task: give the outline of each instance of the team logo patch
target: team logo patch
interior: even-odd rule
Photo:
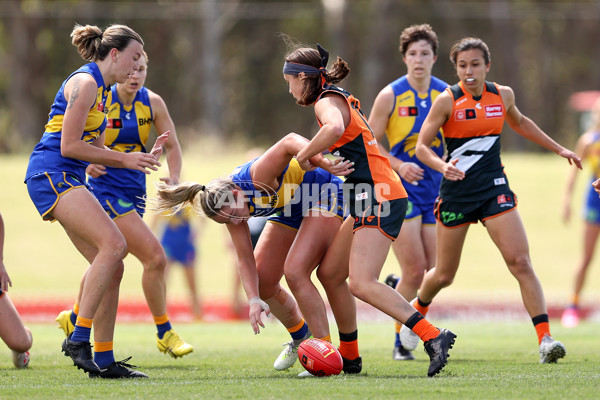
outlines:
[[[112,129],[121,129],[123,126],[122,120],[119,118],[115,118],[113,119],[108,119],[107,124],[107,128]]]
[[[487,105],[484,107],[485,111],[485,118],[499,118],[503,117],[503,106],[500,104],[496,104],[494,105]]]
[[[103,112],[104,112],[105,108],[105,106],[103,102],[99,102],[97,106],[97,110]]]
[[[456,110],[455,113],[455,120],[459,121],[464,120],[468,120],[475,119],[476,117],[476,110],[474,109],[462,109],[460,110]]]
[[[406,117],[410,116],[411,117],[418,116],[419,112],[417,107],[399,107],[398,110],[398,115],[401,117]]]
[[[497,197],[497,203],[502,207],[511,207],[514,205],[513,201],[511,197],[507,195],[502,194],[498,196]]]
[[[506,184],[506,181],[504,177],[500,178],[498,178],[494,179],[494,185],[497,186]]]

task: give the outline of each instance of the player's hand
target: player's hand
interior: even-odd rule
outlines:
[[[558,154],[562,157],[566,158],[571,165],[575,164],[580,171],[582,168],[581,162],[581,158],[579,157],[573,152],[567,149],[563,148]]]
[[[125,158],[123,167],[136,170],[141,171],[147,174],[152,173],[149,170],[157,171],[161,165],[157,158],[153,155],[149,153],[137,152],[133,152],[129,153],[124,153]]]
[[[443,170],[443,175],[447,180],[456,181],[464,179],[465,173],[461,170],[455,167],[459,160],[457,157],[456,159],[452,160],[444,165]]]
[[[424,171],[418,164],[411,162],[405,162],[397,169],[398,173],[405,181],[410,183],[413,185],[418,185],[418,181],[424,179]]]
[[[317,166],[311,163],[310,160],[300,161],[299,159],[298,162],[301,168],[306,171],[312,171],[316,169],[317,167]]]
[[[264,310],[266,316],[269,317],[270,315],[270,308],[267,303],[262,300],[258,297],[254,297],[248,300],[249,310],[249,316],[251,325],[253,330],[255,334],[259,334],[260,330],[259,326],[263,328],[265,327],[261,318],[261,314]]]
[[[170,134],[170,131],[166,131],[159,136],[158,136],[152,149],[149,154],[155,156],[157,160],[159,159],[163,152],[163,147],[167,141]]]
[[[12,282],[6,270],[2,261],[1,259],[0,262],[0,288],[3,292],[7,292],[9,288],[9,286],[12,286]]]
[[[593,186],[595,191],[600,195],[600,179],[598,179],[592,183],[592,187]]]
[[[179,180],[173,177],[164,177],[160,178],[160,182],[161,181],[168,185],[173,186],[178,184],[179,182]]]
[[[105,166],[97,164],[89,164],[86,168],[86,174],[93,178],[97,178],[102,175],[106,175],[107,174]]]

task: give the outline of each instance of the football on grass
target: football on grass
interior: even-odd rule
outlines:
[[[318,376],[338,375],[342,370],[343,366],[342,356],[332,343],[320,339],[312,338],[304,341],[298,346],[298,358],[305,369],[313,375]]]
[[[29,365],[30,357],[29,351],[21,353],[14,351],[12,351],[12,356],[13,364],[18,368],[24,368],[28,366]]]

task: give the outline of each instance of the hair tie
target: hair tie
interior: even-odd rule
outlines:
[[[317,44],[317,48],[319,53],[321,57],[321,69],[325,70],[326,72],[327,63],[328,65],[329,56],[329,52],[325,49],[319,44]]]
[[[199,185],[199,190],[204,191],[205,191],[206,187],[207,186],[203,185],[199,184],[198,187]]]

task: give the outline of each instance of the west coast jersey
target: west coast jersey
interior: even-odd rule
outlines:
[[[372,131],[367,122],[365,117],[360,108],[360,102],[351,94],[345,90],[332,85],[326,85],[317,100],[318,101],[327,93],[334,93],[345,98],[349,107],[351,119],[342,136],[329,150],[333,154],[339,153],[344,159],[354,162],[354,171],[346,177],[345,184],[355,188],[358,184],[366,184],[372,187],[371,192],[375,191],[376,201],[381,202],[408,197],[406,192],[397,173],[392,169],[388,158],[381,155]],[[349,191],[352,197],[346,201],[353,201],[361,200],[354,197],[354,189]]]
[[[408,185],[403,181],[404,186],[412,203],[425,204],[433,203],[438,194],[442,174],[434,170],[423,163],[416,157],[415,150],[419,132],[433,102],[449,85],[443,81],[432,76],[427,94],[420,94],[411,87],[406,75],[389,84],[394,94],[394,106],[389,116],[386,128],[386,133],[390,148],[390,154],[404,162],[411,162],[420,166],[424,171],[424,176],[422,180],[418,181],[418,185]],[[441,158],[444,153],[444,144],[441,130],[435,137],[430,148]]]
[[[75,176],[81,183],[85,183],[85,169],[89,163],[85,161],[63,157],[60,149],[64,115],[68,103],[64,94],[65,86],[68,80],[76,74],[85,73],[92,75],[98,85],[96,100],[89,111],[82,136],[83,141],[90,143],[99,137],[106,127],[106,121],[105,106],[109,100],[110,88],[106,87],[104,81],[97,64],[92,62],[81,67],[70,75],[62,84],[54,99],[44,133],[40,141],[35,147],[30,157],[25,179],[44,172],[66,172]]]
[[[456,167],[466,173],[464,179],[459,181],[451,181],[443,178],[440,190],[440,197],[444,200],[449,200],[458,202],[483,200],[505,192],[508,188],[508,182],[500,157],[500,135],[502,131],[506,113],[505,107],[496,83],[485,82],[484,90],[480,98],[475,98],[465,91],[461,82],[447,89],[453,99],[453,109],[448,121],[442,126],[449,160],[459,159]]]
[[[592,170],[593,178],[597,180],[600,176],[600,132],[593,132],[592,140],[587,150],[586,160],[589,164]]]
[[[343,199],[338,198],[338,192],[343,182],[339,178],[320,168],[310,171],[305,171],[301,168],[296,159],[292,159],[280,176],[278,188],[269,188],[254,184],[252,180],[250,168],[256,159],[244,164],[234,170],[230,176],[233,182],[243,190],[247,199],[251,216],[267,216],[283,211],[285,207],[292,203],[301,201],[308,206],[317,206],[319,202],[329,201],[327,208],[334,213],[343,205]],[[318,185],[320,195],[310,199],[302,199],[303,191],[309,192],[304,185]]]
[[[138,91],[131,105],[127,106],[122,103],[118,96],[116,85],[112,85],[112,102],[107,105],[108,113],[108,118],[105,135],[105,145],[113,150],[126,153],[133,152],[147,152],[146,147],[153,119],[153,115],[147,87],[142,87]],[[106,174],[89,180],[90,185],[96,190],[110,189],[112,187],[130,188],[140,191],[146,191],[146,176],[144,172],[126,168],[120,168],[106,167]]]

